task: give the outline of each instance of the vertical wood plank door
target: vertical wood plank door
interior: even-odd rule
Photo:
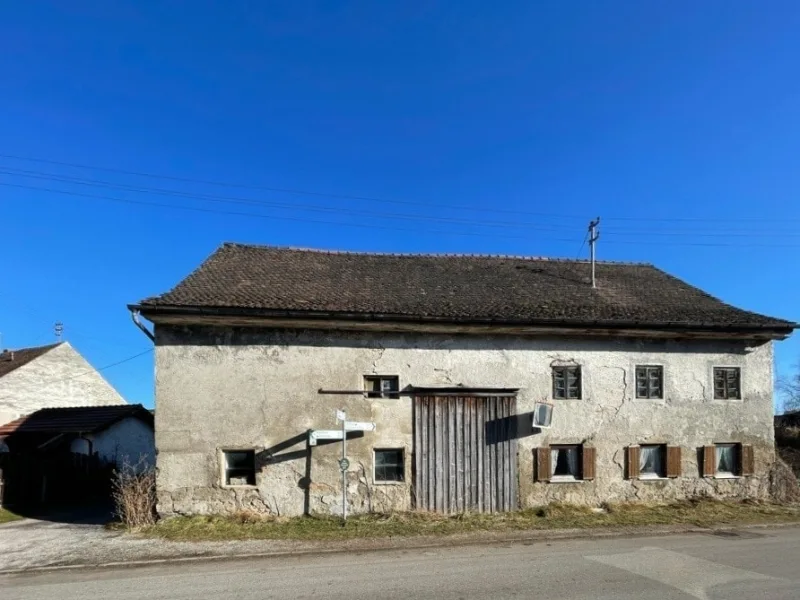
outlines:
[[[442,513],[479,512],[498,512],[514,510],[518,507],[517,486],[516,396],[427,396],[414,397],[414,459],[415,505],[417,509]]]

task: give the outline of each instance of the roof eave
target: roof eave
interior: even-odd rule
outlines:
[[[266,319],[289,318],[324,321],[329,320],[343,320],[357,322],[395,322],[429,324],[486,325],[561,327],[567,329],[601,328],[606,329],[651,329],[692,332],[705,331],[747,335],[752,334],[767,335],[774,339],[785,339],[796,329],[800,328],[800,324],[790,322],[727,324],[699,322],[612,320],[538,319],[509,319],[465,317],[441,317],[437,316],[325,311],[306,311],[232,307],[186,306],[175,305],[131,304],[128,308],[155,322],[159,316],[238,317],[246,316]]]

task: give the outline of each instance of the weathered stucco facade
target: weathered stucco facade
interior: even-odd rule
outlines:
[[[12,370],[0,378],[0,425],[43,408],[86,406],[117,405],[127,403],[120,395],[67,341],[48,349],[34,359]],[[21,357],[21,353],[7,352],[3,356],[6,368],[13,366],[13,362]]]
[[[397,399],[320,394],[318,390],[360,390],[365,374],[399,375],[400,386],[463,386],[517,388],[518,485],[521,508],[559,501],[598,505],[606,501],[678,499],[703,495],[763,498],[767,493],[767,474],[774,457],[773,428],[773,343],[754,344],[735,340],[646,340],[642,338],[424,333],[356,332],[216,326],[156,325],[156,437],[158,477],[158,509],[162,514],[227,512],[243,509],[284,515],[341,512],[341,481],[337,463],[341,447],[339,442],[307,449],[307,430],[336,428],[334,410],[344,408],[352,420],[376,422],[377,431],[349,441],[348,499],[354,511],[412,509],[413,398],[402,395]],[[534,481],[534,449],[555,444],[588,444],[596,449],[596,474],[592,481],[549,483]],[[625,446],[657,442],[682,447],[681,477],[649,481],[625,479]],[[753,445],[754,476],[727,479],[701,476],[699,452],[703,446],[726,441]],[[576,364],[582,368],[582,400],[556,400],[551,428],[532,430],[531,413],[535,401],[552,400],[552,366]],[[256,486],[226,487],[222,485],[222,450],[256,449]],[[403,448],[405,460],[405,483],[376,484],[373,477],[374,448]],[[634,373],[636,365],[663,365],[664,400],[635,399]],[[714,400],[712,375],[715,365],[741,368],[741,400]]]

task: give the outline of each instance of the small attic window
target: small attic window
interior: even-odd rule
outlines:
[[[365,389],[369,398],[384,398],[395,399],[399,398],[399,377],[395,375],[368,375],[364,377]]]

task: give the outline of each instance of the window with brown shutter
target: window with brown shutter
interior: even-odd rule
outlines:
[[[595,478],[596,464],[596,449],[593,447],[583,446],[582,451],[582,480],[592,480]]]
[[[549,447],[541,447],[536,449],[536,481],[542,482],[546,482],[550,480],[551,466],[550,456],[552,455]]]
[[[629,446],[627,449],[627,479],[637,479],[639,476],[639,446]]]
[[[702,473],[703,477],[714,477],[716,473],[716,447],[713,445],[703,446]]]
[[[677,478],[681,476],[681,446],[667,446],[666,476],[669,478]]]

